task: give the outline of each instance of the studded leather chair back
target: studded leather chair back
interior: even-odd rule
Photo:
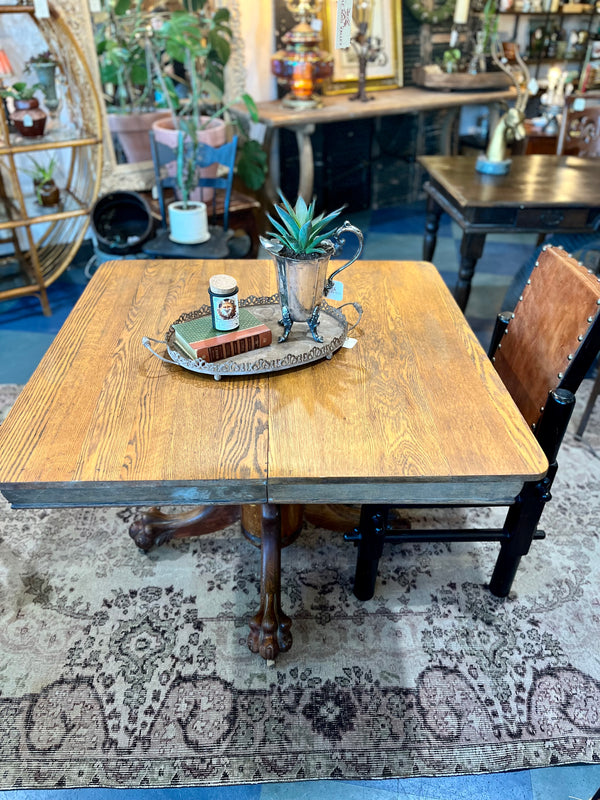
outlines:
[[[541,253],[497,348],[492,356],[496,369],[527,422],[534,429],[542,411],[549,391],[559,388],[575,392],[592,363],[600,346],[600,280],[561,248],[546,246]]]

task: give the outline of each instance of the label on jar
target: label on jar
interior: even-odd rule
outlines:
[[[212,310],[213,326],[216,330],[223,331],[235,330],[239,325],[239,314],[238,297],[236,293],[229,296],[222,296],[211,294],[211,304]]]

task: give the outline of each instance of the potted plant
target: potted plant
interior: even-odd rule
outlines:
[[[44,206],[49,207],[58,205],[60,201],[60,191],[54,180],[54,174],[58,163],[56,157],[52,156],[46,164],[41,164],[29,155],[29,159],[34,166],[23,171],[32,178],[37,201]]]
[[[446,73],[450,74],[458,71],[461,57],[461,51],[457,48],[451,48],[444,51],[443,56],[443,63]]]
[[[59,102],[56,90],[56,70],[58,67],[58,63],[53,54],[48,49],[35,55],[28,60],[25,65],[25,72],[28,73],[34,71],[38,80],[38,84],[43,92],[45,100],[45,104],[51,114],[58,110]]]
[[[30,86],[26,82],[20,81],[0,90],[0,97],[13,99],[14,111],[9,115],[18,133],[25,137],[43,136],[47,117],[45,112],[39,108],[39,102],[34,95],[37,90],[42,88],[39,83]]]
[[[333,288],[333,278],[357,259],[362,251],[363,239],[361,231],[347,222],[337,228],[325,229],[343,211],[342,207],[326,215],[322,213],[315,216],[315,199],[308,206],[300,195],[297,200],[294,208],[279,191],[282,206],[274,205],[280,221],[267,214],[268,219],[276,230],[269,234],[271,238],[260,237],[261,243],[274,259],[276,266],[282,316],[281,323],[285,330],[279,341],[284,342],[290,334],[293,322],[306,322],[314,339],[318,342],[324,341],[317,331],[321,301]],[[329,261],[344,241],[339,238],[344,232],[351,232],[357,237],[359,245],[352,258],[326,278]]]
[[[222,103],[225,86],[224,71],[230,55],[232,32],[228,25],[230,15],[226,7],[210,11],[206,0],[190,0],[189,10],[174,12],[165,20],[152,38],[152,64],[165,99],[171,112],[170,118],[164,118],[155,122],[153,128],[157,140],[171,147],[175,150],[188,140],[194,144],[188,152],[188,163],[182,172],[188,181],[194,174],[191,165],[195,157],[195,142],[204,142],[216,148],[226,141],[226,126],[223,117],[232,104],[243,100],[253,120],[258,120],[257,108],[248,93],[227,104]],[[241,144],[238,148],[237,172],[249,188],[258,189],[264,182],[266,171],[266,156],[260,146],[241,135]],[[165,68],[161,65],[160,54],[164,54],[168,60]],[[182,196],[185,188],[180,184],[179,188]],[[211,199],[209,191],[202,199]],[[181,130],[185,139],[178,137]]]
[[[96,16],[95,27],[96,50],[107,111],[110,130],[117,138],[127,161],[131,163],[151,160],[151,154],[148,133],[153,122],[169,113],[164,103],[157,102],[153,76],[149,66],[149,49],[155,26],[161,17],[157,13],[144,11],[141,0],[107,0],[104,10]]]
[[[172,241],[183,244],[198,244],[208,240],[210,236],[208,229],[206,204],[200,200],[190,200],[190,194],[197,181],[195,165],[194,160],[187,155],[186,151],[191,150],[196,151],[196,147],[191,144],[192,140],[186,141],[186,134],[182,131],[178,131],[179,139],[177,150],[177,169],[176,176],[181,195],[180,199],[169,204],[168,209],[170,233],[169,237]]]

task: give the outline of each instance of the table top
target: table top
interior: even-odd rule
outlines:
[[[600,195],[597,190],[600,179],[600,159],[537,154],[533,155],[513,156],[510,171],[505,175],[488,175],[477,172],[475,168],[477,156],[421,156],[417,159],[427,172],[431,181],[438,185],[462,207],[535,206],[600,207]]]
[[[524,480],[540,478],[547,469],[546,459],[433,265],[422,262],[357,262],[345,272],[345,299],[361,302],[365,314],[354,332],[356,347],[340,349],[331,359],[288,371],[250,377],[215,379],[160,362],[141,345],[144,335],[162,340],[170,324],[182,314],[206,303],[209,276],[222,271],[237,278],[241,296],[273,294],[276,290],[275,267],[268,261],[158,261],[128,260],[102,263],[0,429],[0,490],[16,506],[58,506],[276,502],[459,502],[512,499]],[[292,331],[304,336],[303,325],[296,323]]]
[[[321,97],[322,107],[312,109],[292,109],[284,107],[281,100],[268,101],[257,104],[260,120],[269,127],[295,127],[311,124],[320,124],[337,121],[368,118],[471,105],[487,104],[516,97],[515,88],[481,91],[434,91],[413,86],[390,90],[370,91],[366,92],[372,99],[366,102],[350,101],[350,94],[327,95]],[[249,115],[245,106],[241,104],[234,107],[236,114],[248,120]]]

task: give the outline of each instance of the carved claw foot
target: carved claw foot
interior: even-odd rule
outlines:
[[[291,619],[281,611],[278,598],[272,595],[265,595],[258,612],[249,623],[250,631],[248,638],[248,647],[254,653],[258,653],[266,660],[274,660],[279,653],[289,650],[292,644]]]
[[[308,326],[314,340],[319,343],[323,343],[323,337],[319,335],[317,329],[320,319],[320,309],[318,305],[314,310],[310,318],[306,320]]]
[[[293,323],[291,316],[287,307],[283,306],[282,309],[282,318],[278,321],[280,325],[284,327],[284,332],[278,341],[281,343],[287,340],[291,331]]]
[[[156,508],[144,513],[133,521],[129,529],[129,534],[139,548],[145,552],[149,551],[152,547],[161,545],[174,538],[181,538],[201,535],[217,531],[240,519],[240,506],[202,506],[185,513],[175,514],[165,514]]]
[[[282,612],[280,599],[281,587],[281,511],[279,506],[272,504],[263,504],[262,510],[261,553],[261,598],[259,611],[250,622],[250,632],[248,638],[248,645],[251,651],[259,654],[266,660],[274,660],[279,652],[284,652],[290,649],[292,644],[291,619]]]

